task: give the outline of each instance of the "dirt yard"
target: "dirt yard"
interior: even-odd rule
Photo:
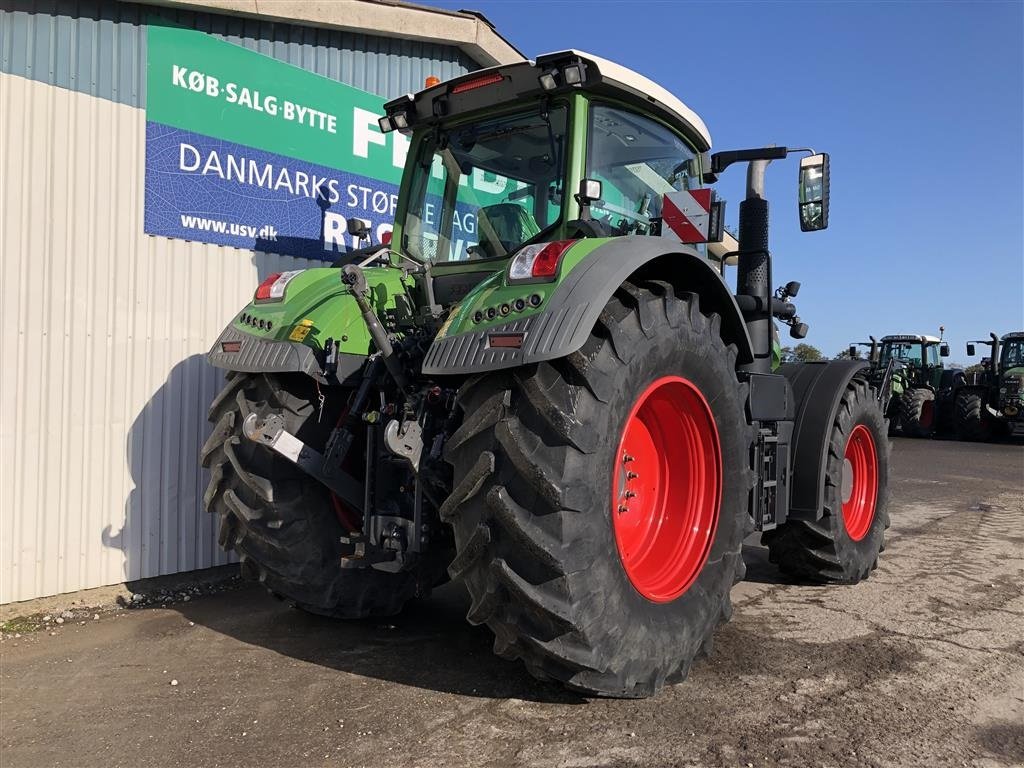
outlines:
[[[780,577],[753,539],[746,551],[749,580],[734,589],[735,616],[718,634],[713,657],[695,667],[688,681],[646,701],[588,700],[533,681],[520,666],[492,656],[489,632],[462,620],[468,602],[454,584],[388,622],[339,623],[295,612],[251,584],[158,607],[107,610],[15,636],[11,624],[0,648],[0,762],[6,768],[25,766],[494,766],[582,767],[597,766],[1017,766],[1024,760],[1024,447],[895,440],[892,528],[887,550],[872,579],[856,587],[828,588],[791,584]]]

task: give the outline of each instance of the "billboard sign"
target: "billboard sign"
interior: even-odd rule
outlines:
[[[384,99],[194,30],[150,24],[148,31],[145,199],[145,233],[330,261],[355,245],[345,226],[349,216],[369,222],[374,243],[391,228],[409,138],[397,132],[382,134],[377,125]]]

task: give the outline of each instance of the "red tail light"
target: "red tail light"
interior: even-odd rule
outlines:
[[[564,240],[547,243],[540,243],[527,246],[516,253],[509,266],[509,280],[515,282],[549,281],[555,278],[558,272],[560,261],[565,252],[574,244],[575,240]]]
[[[272,273],[257,288],[255,295],[255,300],[269,300],[271,287],[281,277],[281,273]]]
[[[254,296],[254,300],[259,302],[266,301],[278,301],[283,300],[288,283],[304,270],[292,270],[290,271],[280,272],[269,275],[258,287]]]

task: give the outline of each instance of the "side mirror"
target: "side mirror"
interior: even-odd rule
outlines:
[[[368,239],[370,236],[370,229],[366,222],[359,218],[355,217],[347,218],[347,230],[348,234],[362,239]]]
[[[848,349],[849,358],[854,359],[858,357],[858,352],[857,345],[851,344]]]
[[[823,153],[801,158],[799,173],[799,210],[801,231],[815,231],[827,228],[828,224],[829,196],[829,155]]]
[[[940,357],[949,357],[950,353],[950,349],[948,343],[942,343],[940,346]]]
[[[970,356],[974,356],[976,353],[975,345],[972,343],[967,343],[966,347],[967,355]]]

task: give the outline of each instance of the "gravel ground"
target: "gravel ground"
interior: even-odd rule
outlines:
[[[736,587],[734,620],[719,632],[713,656],[693,669],[689,681],[644,701],[588,700],[532,680],[519,666],[492,656],[488,631],[463,622],[467,602],[457,586],[446,587],[389,622],[338,623],[293,611],[254,586],[223,583],[213,590],[181,588],[98,610],[81,608],[6,622],[0,648],[0,762],[5,766],[219,766],[252,765],[573,767],[596,766],[1024,766],[1024,449],[1020,446],[895,440],[892,528],[888,548],[872,579],[855,587],[815,587],[784,582],[753,541],[746,551],[750,580]]]

